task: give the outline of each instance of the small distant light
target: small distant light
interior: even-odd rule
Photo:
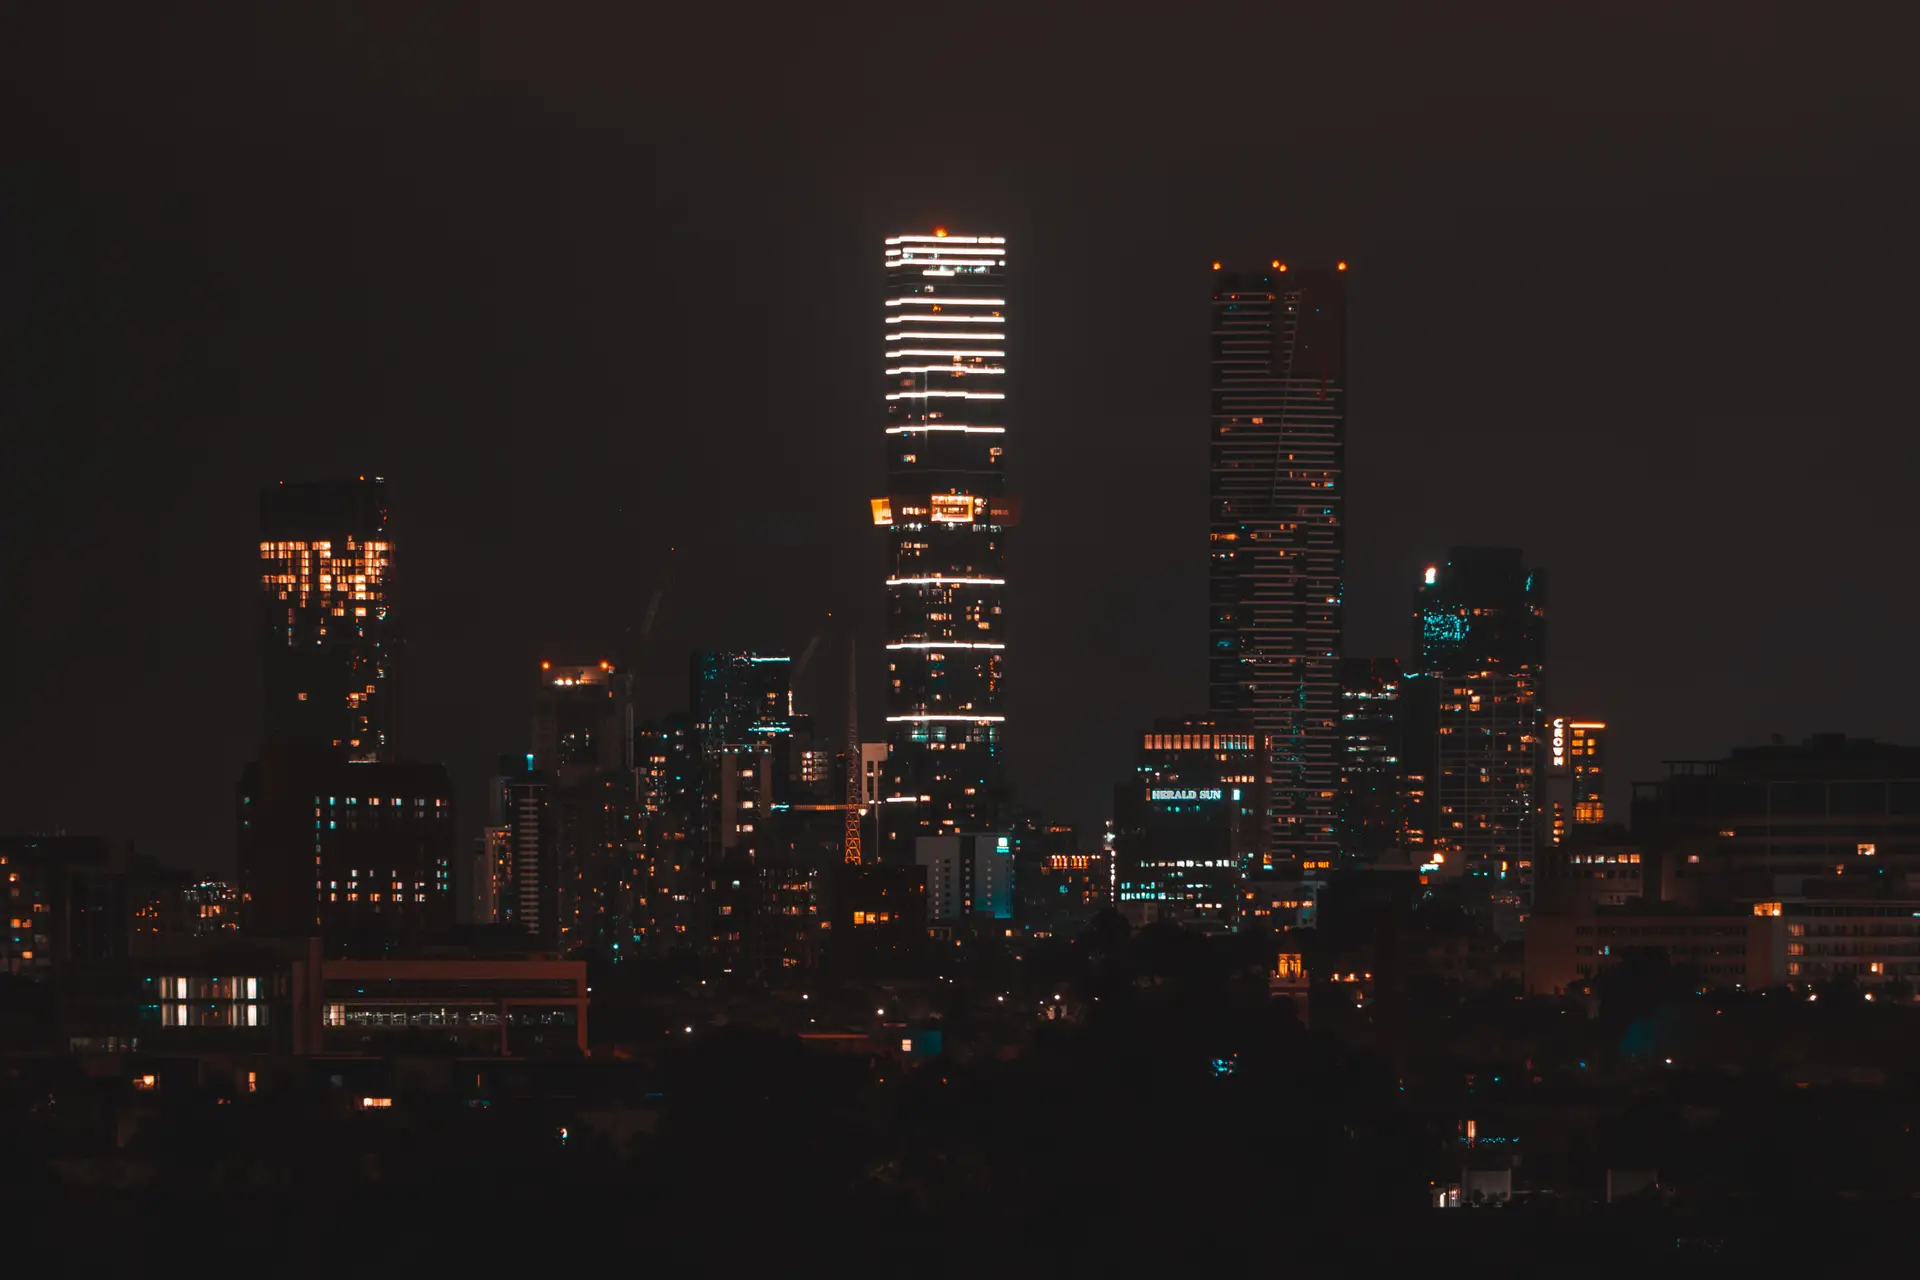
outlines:
[[[884,1016],[884,1008],[876,1008],[876,1016]]]
[[[1344,260],[1337,263],[1337,270],[1344,271],[1347,269],[1348,265]]]
[[[1212,264],[1212,269],[1216,271],[1221,270],[1221,263],[1215,260]]]
[[[541,670],[551,670],[551,662],[543,660],[541,664]]]
[[[1437,567],[1430,566],[1425,569],[1424,576],[1424,582],[1429,585],[1435,584],[1437,577]]]
[[[692,1027],[689,1025],[684,1028],[685,1032],[689,1034],[693,1031]]]
[[[946,228],[942,227],[936,227],[934,233],[937,238],[944,238],[948,235]]]

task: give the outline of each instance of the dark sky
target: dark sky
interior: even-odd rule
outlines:
[[[1208,261],[1351,260],[1348,652],[1403,655],[1417,570],[1451,543],[1519,544],[1553,572],[1552,677],[1563,710],[1612,721],[1619,778],[1781,731],[1920,738],[1912,686],[1916,297],[1920,200],[1912,34],[1801,3],[1495,4],[604,6],[592,19],[539,5],[257,6],[163,18],[152,6],[57,5],[0,19],[6,69],[4,500],[0,505],[0,829],[109,834],[197,868],[231,865],[231,787],[259,732],[254,533],[258,487],[275,480],[377,472],[391,478],[408,655],[402,747],[450,763],[471,798],[491,758],[524,742],[531,662],[613,654],[664,590],[640,679],[647,710],[679,705],[692,644],[823,645],[801,697],[837,725],[847,629],[861,638],[868,733],[878,731],[882,548],[864,500],[881,489],[880,240],[936,224],[1011,237],[1011,475],[1027,511],[1012,553],[1011,760],[1022,796],[1082,823],[1101,819],[1136,728],[1203,702]]]

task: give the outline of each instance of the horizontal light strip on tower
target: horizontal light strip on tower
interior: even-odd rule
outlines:
[[[917,373],[930,373],[943,374],[956,373],[986,376],[1004,375],[1006,371],[1002,366],[964,366],[947,364],[945,365],[920,365],[891,367],[884,371],[889,376]]]
[[[900,434],[934,432],[1003,434],[1007,428],[1000,426],[975,426],[955,424],[927,425],[921,425],[890,427],[885,429],[886,434]]]
[[[918,722],[941,721],[974,722],[1002,722],[1007,718],[1003,715],[963,714],[910,714],[886,717],[889,722]]]
[[[1004,643],[986,642],[964,642],[922,641],[920,642],[898,642],[890,643],[885,646],[888,650],[940,649],[966,649],[1002,650],[1006,647]]]
[[[986,585],[1005,585],[1005,578],[938,576],[926,576],[924,577],[890,578],[885,581],[887,586],[912,585],[936,585],[959,584]]]
[[[953,398],[973,400],[1002,400],[1006,398],[1005,393],[948,391],[895,392],[886,396],[887,401],[895,401],[911,399],[944,398]]]
[[[907,306],[1006,306],[1005,300],[998,298],[973,298],[944,295],[925,295],[927,296],[885,300],[888,307]]]

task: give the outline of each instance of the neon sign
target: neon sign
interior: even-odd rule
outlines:
[[[1180,790],[1170,789],[1155,789],[1150,791],[1149,798],[1154,801],[1207,800],[1217,801],[1223,798],[1223,790],[1218,788]]]
[[[1556,770],[1565,766],[1565,731],[1566,723],[1563,717],[1555,717],[1551,724],[1551,763]]]

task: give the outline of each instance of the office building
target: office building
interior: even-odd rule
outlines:
[[[1310,269],[1276,260],[1263,269],[1213,272],[1210,458],[1209,706],[1215,714],[1245,716],[1270,745],[1270,778],[1263,848],[1281,860],[1331,860],[1340,846],[1336,811],[1344,575],[1344,497],[1346,268]]]
[[[264,623],[265,743],[324,747],[355,760],[392,759],[395,750],[394,677],[399,646],[389,596],[394,565],[384,479],[361,479],[275,486],[262,491],[259,551]]]
[[[1212,932],[1226,931],[1234,925],[1245,878],[1269,873],[1274,857],[1263,849],[1266,780],[1262,770],[1272,757],[1264,736],[1241,719],[1208,718],[1162,719],[1142,735],[1134,775],[1116,788],[1114,846],[1117,908],[1136,925],[1164,919]],[[1313,870],[1332,867],[1332,850],[1324,857],[1289,862]]]
[[[1409,823],[1422,833],[1421,857],[1441,874],[1477,877],[1523,898],[1530,883],[1540,794],[1537,768],[1546,667],[1547,583],[1545,571],[1526,566],[1519,549],[1457,548],[1424,571],[1413,606],[1414,658],[1403,701],[1409,774],[1422,780],[1408,785],[1425,809]]]
[[[1666,779],[1633,784],[1632,832],[1658,870],[1660,898],[1705,904],[1730,897],[1763,898],[1796,897],[1821,880],[1852,887],[1864,896],[1872,885],[1890,892],[1906,892],[1908,884],[1920,884],[1920,749],[1827,733],[1791,744],[1780,738],[1766,745],[1733,749],[1725,759],[1669,761]]]
[[[1544,847],[1555,848],[1578,839],[1583,830],[1596,828],[1606,822],[1605,785],[1606,723],[1553,716],[1546,720],[1541,745],[1541,769],[1544,797],[1540,818],[1545,825]]]
[[[249,931],[267,935],[324,937],[334,953],[387,954],[422,942],[450,928],[454,919],[454,819],[452,786],[444,766],[393,762],[353,763],[331,752],[272,746],[243,773],[238,796],[240,888]]]
[[[917,837],[997,829],[1003,788],[1006,537],[1017,511],[1005,493],[1004,470],[1007,424],[1006,243],[1003,237],[949,235],[938,229],[931,235],[902,235],[886,240],[883,356],[888,494],[872,501],[873,522],[888,529],[887,710],[889,745],[881,859],[911,864]]]
[[[635,923],[642,895],[641,838],[633,754],[635,739],[630,676],[604,660],[591,663],[542,662],[536,679],[533,730],[533,768],[549,781],[550,852],[557,891],[557,944],[562,950],[613,956],[615,944],[631,945],[639,931]]]
[[[916,843],[916,863],[926,871],[926,905],[928,920],[951,923],[977,919],[998,920],[1012,918],[1013,860],[1010,836],[999,833],[965,833],[951,836],[920,836]]]
[[[1349,865],[1371,863],[1401,846],[1405,833],[1406,772],[1402,761],[1401,664],[1393,659],[1346,658],[1341,663],[1338,757],[1337,817],[1341,859]]]

